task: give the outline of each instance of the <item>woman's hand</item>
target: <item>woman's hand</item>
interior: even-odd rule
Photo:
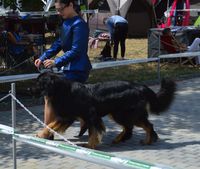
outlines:
[[[34,63],[37,68],[39,68],[42,63],[43,62],[39,59],[36,59]]]
[[[50,68],[55,66],[55,61],[51,59],[48,59],[43,62],[43,63],[45,67],[46,68]]]

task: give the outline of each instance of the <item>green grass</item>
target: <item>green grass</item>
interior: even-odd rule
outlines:
[[[114,80],[119,79],[117,80],[137,81],[139,82],[154,81],[158,80],[157,69],[157,63],[145,63],[143,64],[135,64],[127,66],[123,66],[98,70],[95,70],[91,72],[90,77],[88,81],[93,83],[94,82],[99,81]],[[171,64],[164,62],[166,63],[161,63],[161,77],[165,77],[177,79],[185,77],[192,77],[198,75],[200,75],[200,71],[199,66],[195,67],[190,66],[192,65],[187,65]],[[147,47],[147,39],[127,39],[126,44],[126,58],[146,58],[148,54],[147,53],[148,48]],[[100,47],[96,49],[89,49],[88,53],[91,61],[94,61],[94,57],[98,56],[100,53],[104,44],[101,42],[102,43]],[[118,58],[120,58],[119,55]]]

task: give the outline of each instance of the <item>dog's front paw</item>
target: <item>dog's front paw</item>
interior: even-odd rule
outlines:
[[[43,130],[38,132],[36,135],[36,137],[42,138],[50,140],[54,140],[54,135],[47,130],[48,129],[43,129]]]

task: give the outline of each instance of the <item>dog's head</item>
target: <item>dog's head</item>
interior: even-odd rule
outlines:
[[[52,72],[43,72],[37,77],[36,81],[35,86],[30,89],[31,94],[37,97],[42,96],[55,96],[58,91],[62,91],[63,89],[63,92],[67,90],[70,90],[71,86],[71,82],[66,80],[63,76]]]

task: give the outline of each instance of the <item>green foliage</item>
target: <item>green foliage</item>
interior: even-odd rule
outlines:
[[[20,3],[20,7],[21,5],[20,11],[43,11],[43,5],[44,5],[42,1],[40,0],[21,0]],[[6,9],[9,5],[11,9],[16,9],[17,5],[16,0],[2,0],[4,4],[4,6]]]
[[[21,4],[22,6],[22,11],[43,11],[43,5],[44,5],[41,0],[22,0]]]
[[[14,9],[16,6],[16,0],[2,0],[3,4],[4,2],[4,7],[6,8],[10,6],[11,9]]]

